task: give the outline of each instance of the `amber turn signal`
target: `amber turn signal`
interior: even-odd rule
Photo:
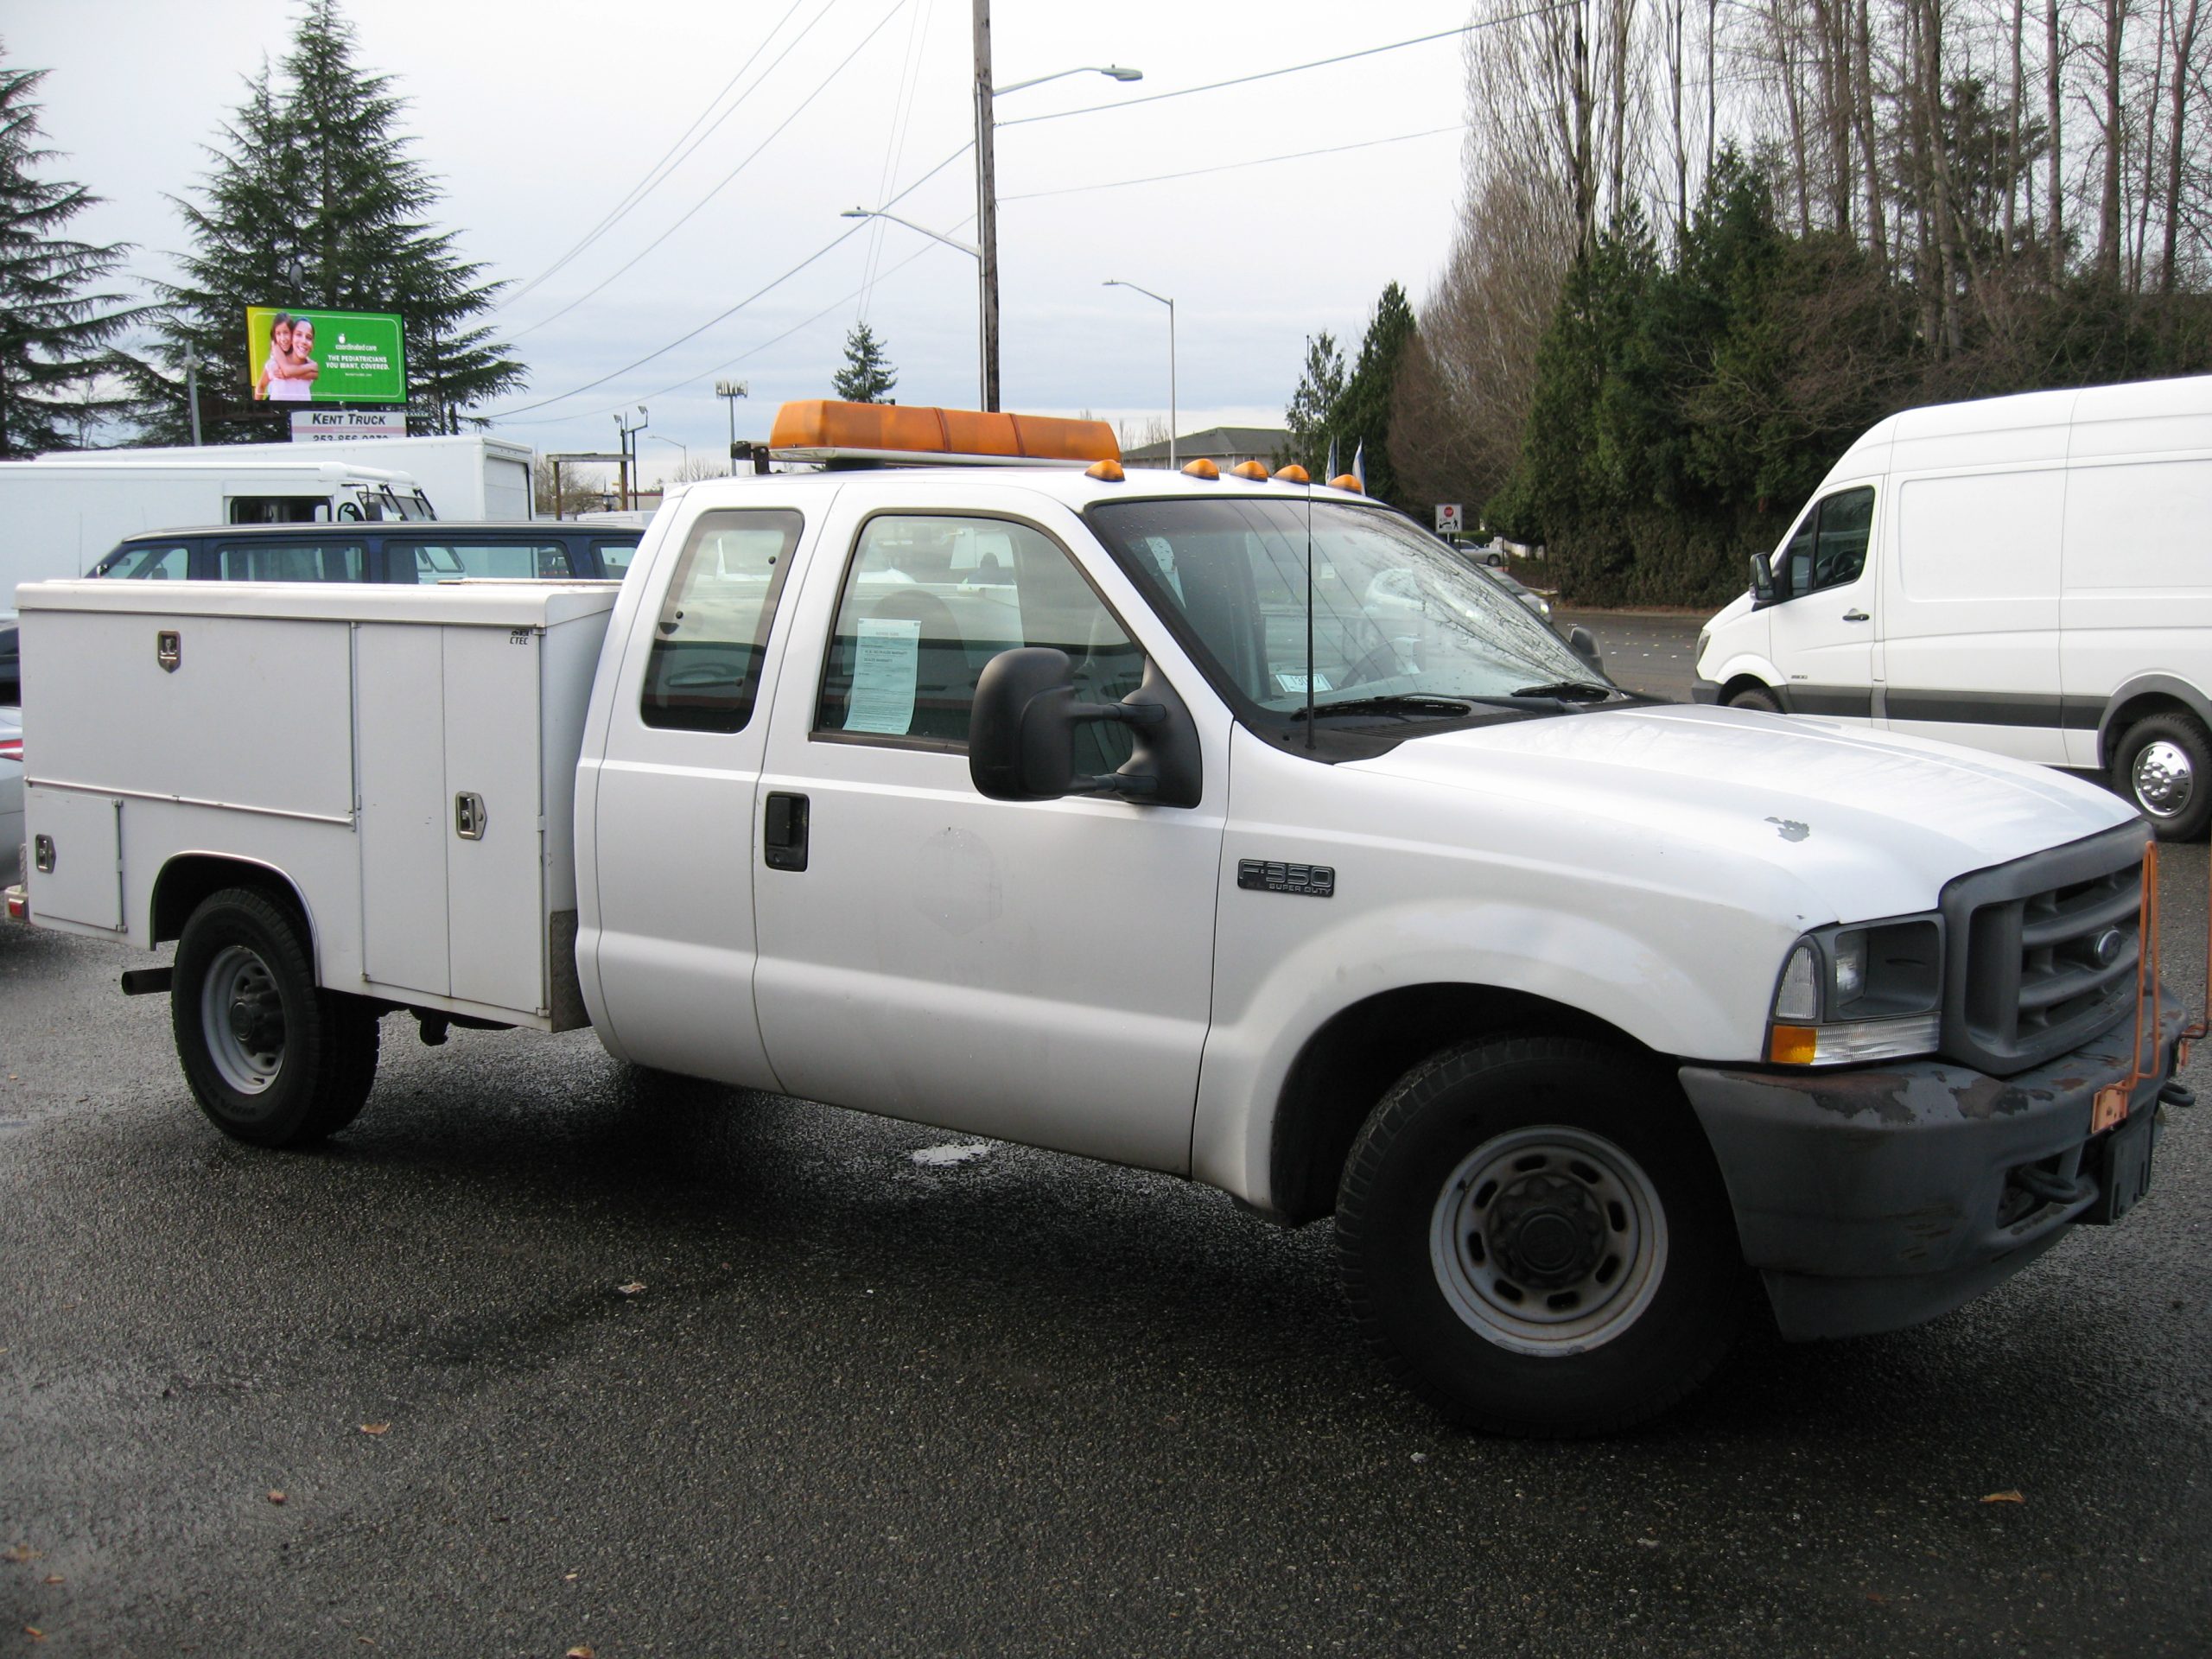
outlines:
[[[1211,480],[1218,479],[1220,475],[1217,465],[1209,459],[1200,457],[1185,465],[1181,469],[1185,474],[1196,478]]]
[[[1817,1033],[1814,1027],[1777,1024],[1770,1027],[1769,1060],[1772,1064],[1810,1065],[1815,1062],[1817,1048]]]

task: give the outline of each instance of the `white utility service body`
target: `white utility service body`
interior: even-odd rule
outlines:
[[[533,480],[536,450],[529,445],[486,434],[378,438],[334,435],[294,442],[224,446],[221,454],[241,462],[293,464],[328,462],[406,474],[428,494],[442,520],[517,520],[535,518]],[[187,460],[208,451],[174,447],[131,452],[149,458]],[[58,461],[74,460],[74,452],[41,457]]]
[[[31,712],[32,920],[147,944],[178,936],[179,1043],[244,1054],[203,1107],[228,1133],[277,1142],[339,1126],[359,1106],[271,1129],[251,1091],[288,1088],[284,1044],[337,1029],[361,1096],[361,1020],[389,1007],[558,1027],[562,915],[573,889],[576,984],[601,1041],[638,1064],[1190,1176],[1291,1224],[1334,1213],[1355,1301],[1402,1377],[1465,1421],[1541,1433],[1605,1428],[1664,1408],[1718,1362],[1746,1262],[1791,1336],[1852,1335],[1929,1319],[2002,1279],[2081,1221],[2114,1221],[2141,1192],[2182,1023],[2173,1000],[2135,989],[2145,826],[2110,794],[2059,773],[1944,746],[1725,709],[1655,705],[1605,686],[1538,620],[1418,529],[1354,496],[1277,481],[970,467],[772,474],[690,486],[657,515],[620,590],[474,583],[430,591],[51,583],[22,594]],[[289,722],[246,750],[193,742],[241,695]],[[293,909],[310,918],[315,990],[260,973]],[[163,884],[224,912],[206,941]],[[1438,602],[1409,615],[1400,567],[1415,569]],[[489,817],[481,844],[461,841],[472,792]],[[573,868],[561,812],[573,768]]]
[[[2050,766],[2101,772],[2169,837],[2191,839],[2212,820],[2212,375],[2035,393],[1905,410],[1872,426],[1838,461],[1790,532],[1758,564],[1759,582],[1711,619],[1700,639],[1695,700],[1821,715],[1869,730],[1926,736]]]
[[[276,459],[211,448],[156,454],[95,452],[0,462],[0,611],[9,608],[8,594],[20,582],[82,575],[124,537],[153,530],[264,522],[328,522],[345,516],[375,516],[388,500],[413,502],[416,481],[395,465],[370,466],[295,452]]]

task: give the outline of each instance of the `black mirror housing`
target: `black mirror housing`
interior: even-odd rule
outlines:
[[[1123,702],[1107,705],[1076,702],[1071,661],[1065,652],[1048,647],[1020,647],[1001,652],[984,665],[971,708],[968,753],[971,782],[988,798],[1025,801],[1056,799],[1074,793],[1115,795],[1164,805],[1195,806],[1201,797],[1201,760],[1196,725],[1177,694],[1147,658],[1143,681]],[[1073,734],[1077,724],[1101,720],[1134,728],[1133,753],[1121,771],[1103,777],[1077,776],[1073,770]]]

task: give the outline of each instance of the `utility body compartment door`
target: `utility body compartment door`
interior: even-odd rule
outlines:
[[[1227,787],[1227,715],[1072,513],[1024,489],[914,479],[893,512],[840,512],[825,528],[797,606],[771,728],[758,821],[770,795],[806,798],[804,868],[781,847],[778,868],[754,857],[761,948],[756,999],[767,1052],[787,1092],[932,1124],[1178,1173],[1187,1170],[1198,1072],[1209,1020],[1214,926]],[[1024,644],[1059,645],[1077,662],[1079,695],[1111,698],[1148,656],[1173,677],[1198,723],[1206,769],[1202,804],[1188,810],[1081,796],[1033,804],[988,800],[974,788],[965,753],[966,711],[977,673],[997,651]],[[779,805],[779,831],[796,833],[789,809]]]

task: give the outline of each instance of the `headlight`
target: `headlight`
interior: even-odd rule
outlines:
[[[1783,965],[1771,1007],[1767,1058],[1775,1064],[1828,1065],[1927,1054],[1939,1046],[1942,937],[1941,918],[1929,916],[1829,927],[1804,936],[1792,947]]]
[[[1706,629],[1701,629],[1697,638],[1693,662],[1694,665],[1702,662],[1706,655],[1710,640],[1710,631]]]

